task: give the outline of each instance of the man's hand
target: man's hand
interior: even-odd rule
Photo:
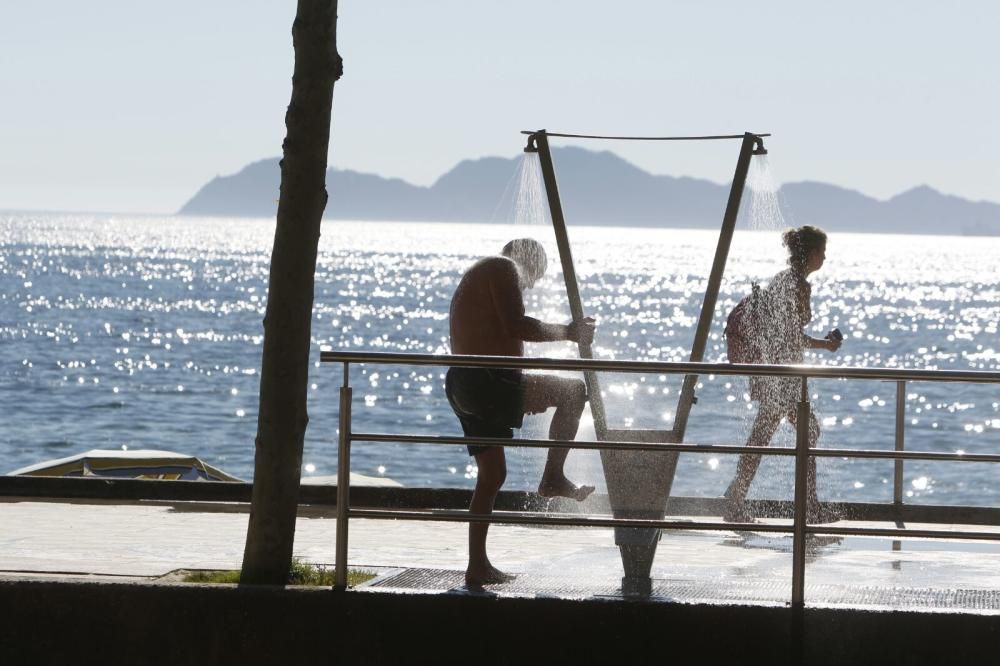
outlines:
[[[567,339],[582,345],[590,345],[593,340],[595,328],[595,320],[591,317],[586,317],[579,321],[575,321],[567,326]]]

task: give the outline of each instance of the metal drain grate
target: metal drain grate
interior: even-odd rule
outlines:
[[[1000,613],[1000,590],[855,587],[827,584],[806,585],[806,604],[922,610]],[[654,579],[650,600],[680,603],[729,603],[771,605],[783,605],[790,600],[790,582],[766,579],[718,580]],[[584,581],[530,574],[522,574],[509,583],[487,586],[487,590],[497,595],[572,598],[607,597],[622,598],[619,581]],[[408,569],[371,584],[367,588],[386,588],[437,591],[465,590],[463,571],[432,569]]]
[[[528,574],[521,574],[508,583],[485,586],[490,591],[497,594],[519,596],[557,596],[561,598],[575,598],[606,595],[618,595],[619,589],[617,584],[584,583],[557,578]],[[431,569],[408,569],[400,573],[375,582],[366,587],[371,588],[375,587],[403,589],[439,590],[466,590],[463,571]]]
[[[915,609],[986,611],[1000,611],[1000,590],[948,589],[880,588],[871,587],[851,588],[826,585],[806,588],[806,601],[812,603],[870,605],[896,608]]]
[[[464,572],[451,570],[429,569],[406,569],[399,573],[373,582],[365,587],[370,588],[386,587],[393,588],[431,590],[450,590],[464,587]]]

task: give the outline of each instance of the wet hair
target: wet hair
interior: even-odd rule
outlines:
[[[529,238],[520,238],[508,242],[502,249],[502,255],[511,258],[519,266],[519,272],[524,271],[525,282],[532,283],[536,281],[544,274],[547,267],[547,257],[543,246],[536,240]]]
[[[782,233],[782,243],[789,251],[788,263],[794,267],[804,267],[811,253],[825,247],[827,242],[827,233],[818,227],[810,225],[806,225],[796,228],[788,229]]]

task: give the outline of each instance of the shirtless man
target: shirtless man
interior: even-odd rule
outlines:
[[[547,261],[543,246],[531,239],[516,239],[504,246],[501,255],[480,259],[465,273],[453,297],[450,309],[450,334],[452,353],[465,355],[524,356],[524,342],[569,341],[590,345],[594,332],[594,319],[589,318],[566,325],[546,323],[525,315],[522,291],[531,288],[545,272]],[[449,368],[446,381],[446,393],[466,436],[513,438],[513,428],[521,428],[523,415],[543,412],[552,407],[556,408],[549,430],[549,439],[574,440],[587,396],[583,380],[540,374],[525,374],[511,368]],[[469,509],[470,513],[489,515],[506,476],[505,448],[496,446],[468,446],[478,465],[478,476]],[[485,549],[489,522],[469,524],[469,559],[465,583],[475,586],[503,582],[511,578],[491,565]],[[544,497],[562,496],[582,501],[594,490],[593,486],[576,486],[565,476],[563,468],[569,449],[551,447],[537,492]]]

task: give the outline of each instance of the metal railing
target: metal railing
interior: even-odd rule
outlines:
[[[726,530],[739,529],[792,534],[792,607],[804,606],[806,536],[810,534],[963,539],[968,540],[1000,540],[1000,533],[985,531],[892,528],[812,526],[807,523],[806,498],[807,459],[811,456],[894,460],[894,503],[902,503],[903,460],[1000,462],[999,454],[908,452],[904,450],[904,415],[906,382],[921,381],[1000,384],[1000,372],[863,368],[826,366],[626,361],[395,353],[322,351],[320,361],[343,364],[344,378],[340,396],[335,587],[346,588],[349,518],[391,519],[587,527],[628,527],[679,530]],[[794,449],[733,445],[532,439],[517,439],[354,432],[351,424],[352,390],[350,383],[350,365],[366,363],[393,365],[514,368],[521,369],[670,374],[795,377],[802,380]],[[557,445],[586,450],[628,450],[795,456],[794,507],[792,525],[748,523],[631,519],[587,515],[570,517],[514,512],[499,514],[472,514],[466,511],[432,510],[351,509],[350,504],[350,446],[355,441],[416,443],[442,445],[477,445],[549,448]],[[809,378],[886,380],[896,382],[895,449],[891,451],[863,449],[809,448]]]

